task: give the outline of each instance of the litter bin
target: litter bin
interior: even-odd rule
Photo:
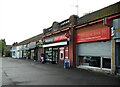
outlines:
[[[70,66],[70,59],[65,59],[64,62],[64,68],[69,68]]]

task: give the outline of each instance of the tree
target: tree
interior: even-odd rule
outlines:
[[[0,42],[0,56],[6,55],[5,54],[6,43],[5,39],[1,39]]]

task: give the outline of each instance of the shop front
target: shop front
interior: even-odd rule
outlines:
[[[22,58],[25,58],[26,60],[27,54],[27,45],[23,45],[22,50]]]
[[[110,32],[110,28],[106,26],[105,27],[101,21],[100,23],[98,23],[91,25],[80,28],[76,30],[77,35],[76,36],[76,44],[77,42],[76,50],[77,48],[76,56],[77,54],[76,63],[78,64],[76,64],[78,68],[90,69],[95,70],[107,70],[109,73],[111,70],[111,65],[112,67],[111,60],[112,62],[111,57],[112,57],[111,52],[112,52],[111,49],[111,45]]]
[[[66,52],[67,52],[69,51],[65,51],[67,47],[67,39],[63,33],[62,35],[54,36],[49,37],[45,38],[44,42],[47,43],[43,45],[44,49],[45,59],[46,62],[50,62],[54,64],[58,64],[57,63],[61,64],[62,63],[63,65],[63,61],[66,55],[65,56]]]
[[[29,53],[28,51],[29,58],[27,59],[31,59],[34,60],[35,58],[35,52],[36,42],[32,42],[30,43],[29,44]]]
[[[119,17],[115,19],[113,19],[113,23],[114,33],[115,47],[115,55],[116,59],[115,57],[116,61],[116,72],[119,73],[120,73],[120,17]]]
[[[38,40],[36,43],[36,48],[34,49],[36,49],[35,53],[36,61],[39,61],[40,63],[41,59],[40,58],[42,57],[40,56],[42,52],[43,54],[43,41],[42,40]]]

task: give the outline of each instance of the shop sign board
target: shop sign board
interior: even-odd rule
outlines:
[[[29,49],[35,48],[36,46],[36,42],[31,42],[29,45]]]
[[[54,42],[63,41],[61,40],[66,40],[67,38],[64,33],[63,35],[57,36],[54,37]]]
[[[103,40],[109,40],[110,38],[110,28],[105,26],[95,26],[91,27],[84,28],[77,30],[76,39],[76,43],[89,42]]]
[[[44,39],[44,43],[49,43],[54,42],[54,38],[53,37],[49,37]]]

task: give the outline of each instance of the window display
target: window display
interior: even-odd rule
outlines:
[[[109,68],[110,70],[111,66],[111,59],[107,58],[103,58],[103,68]]]
[[[52,60],[52,48],[46,48],[45,51],[45,61],[47,61],[51,62]]]
[[[111,58],[107,57],[101,57],[97,56],[99,57],[95,56],[79,56],[79,65],[86,66],[96,67],[100,68],[104,68],[111,69]]]
[[[100,57],[94,57],[83,56],[82,58],[81,56],[79,62],[81,66],[82,65],[97,67],[100,67]]]

